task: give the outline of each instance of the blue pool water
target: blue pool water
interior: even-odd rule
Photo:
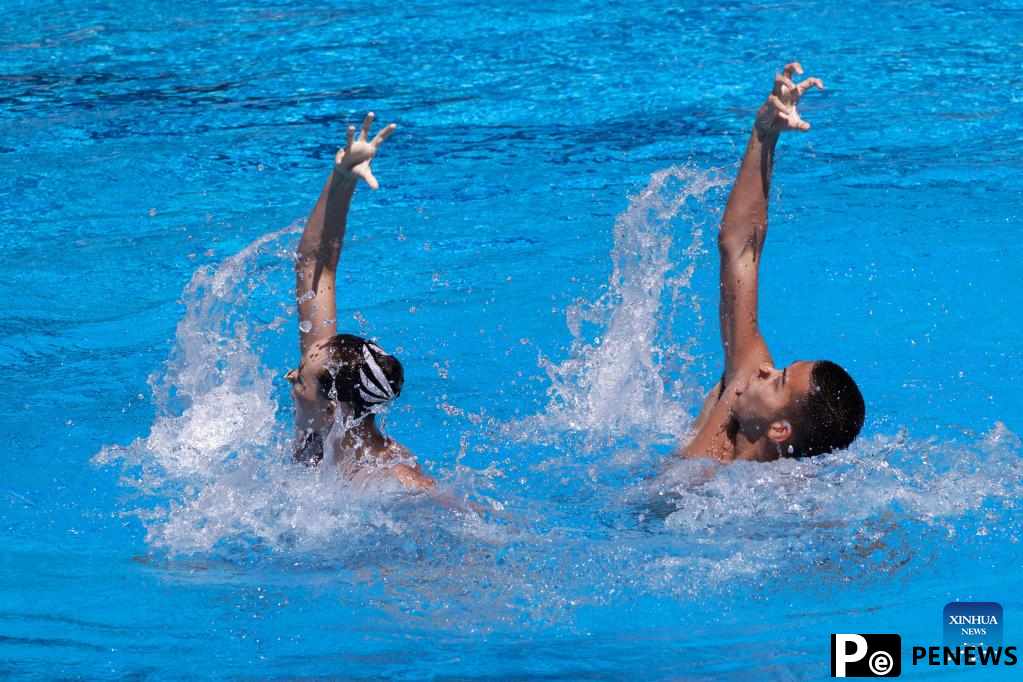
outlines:
[[[1023,303],[1018,252],[1023,160],[1023,7],[1017,2],[585,2],[359,5],[306,2],[7,2],[0,41],[0,398],[0,677],[55,679],[592,678],[815,679],[829,676],[830,632],[899,632],[904,646],[904,676],[964,675],[960,670],[909,666],[909,646],[941,644],[941,608],[949,601],[998,601],[1005,609],[1006,644],[1021,643],[1021,384]],[[782,141],[762,283],[762,326],[777,360],[832,357],[858,377],[870,410],[862,437],[849,450],[811,461],[720,467],[701,461],[664,465],[717,370],[715,225],[753,113],[779,65],[795,57],[829,86],[800,107],[814,130]],[[289,255],[345,129],[368,109],[400,125],[374,165],[383,189],[355,196],[340,292],[341,328],[374,336],[406,364],[407,388],[387,418],[387,429],[416,453],[447,496],[491,510],[484,514],[453,510],[438,500],[350,486],[329,472],[288,465],[290,404],[282,373],[297,363]]]

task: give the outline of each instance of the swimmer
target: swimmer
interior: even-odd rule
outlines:
[[[708,395],[692,429],[692,440],[675,453],[688,457],[710,456],[722,461],[743,460],[768,461],[784,457],[801,457],[821,454],[850,445],[860,431],[865,417],[865,403],[855,381],[838,365],[827,360],[797,361],[781,369],[776,368],[760,331],[758,320],[758,271],[767,229],[768,195],[776,144],[781,133],[809,130],[810,124],[801,119],[795,105],[810,88],[825,89],[821,79],[811,77],[794,84],[793,75],[804,73],[800,64],[793,62],[776,77],[773,91],[758,111],[739,172],[727,202],[718,238],[720,258],[720,288],[719,321],[725,361],[722,377]]]
[[[381,433],[376,422],[377,412],[400,395],[405,377],[399,360],[368,339],[337,332],[336,272],[346,228],[348,210],[359,179],[375,191],[379,185],[369,166],[379,148],[397,126],[390,124],[373,137],[369,137],[374,115],[368,112],[356,137],[354,125],[347,128],[347,145],[336,153],[333,169],[312,211],[297,250],[296,273],[296,297],[299,320],[301,363],[285,377],[292,385],[297,433],[295,459],[312,467],[324,458],[324,444],[336,421],[342,421],[346,427],[336,443],[334,464],[359,477],[378,472],[394,476],[408,489],[429,489],[436,483],[424,474],[407,448]]]

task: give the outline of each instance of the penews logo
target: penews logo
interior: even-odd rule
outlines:
[[[946,605],[943,611],[943,646],[923,645],[916,643],[912,647],[912,666],[951,666],[1000,668],[1017,666],[1019,660],[1016,654],[1016,646],[1003,646],[1003,610],[1000,604],[993,602],[954,602]],[[901,675],[901,637],[896,634],[831,634],[831,677],[896,677]]]
[[[831,634],[831,677],[898,677],[901,673],[901,637],[896,634]]]

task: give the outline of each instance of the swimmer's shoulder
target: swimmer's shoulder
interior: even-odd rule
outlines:
[[[437,482],[423,472],[412,452],[405,446],[392,438],[388,438],[384,460],[397,461],[387,467],[387,471],[401,482],[407,488],[411,490],[427,490],[435,487]]]
[[[691,439],[675,450],[672,455],[683,457],[712,457],[716,459],[729,460],[734,457],[735,447],[731,430],[732,421],[731,410],[735,397],[735,391],[738,381],[735,377],[728,384],[724,375],[708,393],[700,412],[690,431]]]

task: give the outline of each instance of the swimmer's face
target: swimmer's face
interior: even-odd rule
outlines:
[[[290,371],[285,377],[292,385],[291,395],[295,403],[296,411],[300,419],[306,419],[315,417],[330,409],[330,400],[322,394],[319,388],[318,374],[327,356],[321,344],[315,344],[303,357],[298,369]]]
[[[771,430],[771,426],[789,424],[795,417],[797,412],[795,408],[798,400],[810,391],[810,376],[814,366],[813,362],[797,361],[782,369],[778,369],[767,363],[761,364],[745,383],[735,389],[736,397],[732,407],[732,413],[744,429],[749,428],[775,436],[782,432]]]

